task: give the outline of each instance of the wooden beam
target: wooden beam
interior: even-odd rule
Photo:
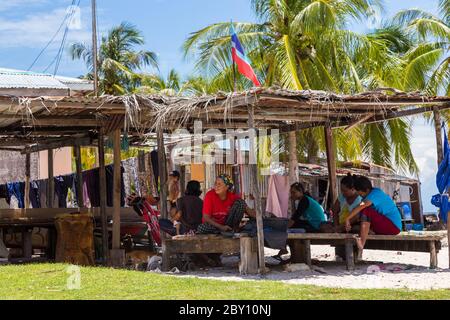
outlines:
[[[325,126],[324,131],[326,146],[327,164],[328,168],[329,182],[330,190],[329,188],[331,203],[332,207],[336,201],[338,197],[337,192],[337,181],[336,162],[335,151],[331,123],[327,123]]]
[[[47,207],[49,208],[53,208],[54,206],[54,195],[55,191],[54,184],[54,162],[53,155],[54,157],[53,149],[48,149],[48,184],[47,201],[48,199]]]
[[[103,262],[106,265],[110,265],[109,239],[108,222],[108,218],[106,210],[107,205],[106,194],[106,183],[105,160],[104,142],[104,138],[103,127],[99,129],[98,145],[99,175],[100,207],[101,225],[102,233],[102,240]]]
[[[28,147],[27,147],[21,152],[22,154],[33,153],[45,150],[50,148],[53,149],[57,149],[61,148],[66,147],[89,145],[92,143],[92,139],[88,137],[83,137],[85,138],[77,137],[79,138],[62,139],[64,140],[58,139],[57,141],[45,143],[38,143],[35,145]]]
[[[31,124],[37,127],[42,127],[46,126],[61,127],[68,126],[70,127],[74,126],[74,123],[78,126],[83,127],[91,127],[95,128],[99,126],[100,122],[99,121],[94,119],[88,120],[79,120],[75,122],[78,119],[71,119],[70,117],[66,117],[65,119],[56,120],[43,118],[41,119],[37,119],[30,122]]]
[[[262,211],[261,194],[259,189],[258,178],[258,169],[256,163],[250,163],[250,172],[252,189],[252,193],[255,199],[255,206],[257,227],[258,251],[259,273],[264,274],[268,271],[265,266],[264,241],[263,224]],[[254,118],[254,105],[248,107],[248,127],[256,133]],[[255,139],[250,139],[250,146],[249,150],[256,152],[254,159],[257,159],[257,150],[258,146],[254,144],[256,143]]]
[[[82,185],[83,187],[82,166],[81,148],[79,145],[74,147],[75,160],[76,166],[76,176],[77,180],[76,185],[77,199],[78,207],[80,208],[84,208],[83,190]]]
[[[345,128],[345,131],[349,131],[359,125],[368,120],[374,116],[374,113],[368,113],[368,114],[362,117],[349,125]]]

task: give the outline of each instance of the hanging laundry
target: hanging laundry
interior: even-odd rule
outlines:
[[[98,168],[83,172],[83,180],[85,181],[89,200],[92,207],[100,207],[100,195],[99,174],[99,170]]]
[[[73,186],[74,176],[73,174],[69,175],[54,177],[55,191],[56,194],[58,198],[58,207],[61,208],[67,208],[67,199],[69,188],[70,190]]]
[[[48,180],[46,179],[44,180],[38,180],[37,183],[38,189],[38,193],[40,197],[40,207],[43,208],[48,208],[48,200],[47,196],[48,190]]]
[[[14,196],[17,199],[19,208],[25,208],[24,203],[25,183],[23,182],[16,182],[12,183],[8,183],[7,185],[8,191],[10,197]]]
[[[4,198],[9,206],[10,202],[10,198],[7,186],[6,184],[2,184],[4,185],[0,185],[0,198]]]
[[[289,176],[271,175],[269,181],[269,185],[267,195],[267,199],[266,212],[269,212],[280,218],[287,218],[289,205],[289,193],[290,195]]]
[[[131,175],[132,169],[130,165],[130,159],[128,159],[121,162],[124,169],[124,175],[123,173],[124,183],[125,193],[126,197],[130,196],[133,192],[132,193],[131,182]]]
[[[30,187],[29,196],[32,208],[41,208],[41,201],[39,193],[39,187],[40,181],[33,181],[30,183]]]
[[[111,165],[105,167],[106,173],[106,179],[107,201],[107,206],[111,207],[113,206],[114,182],[114,167]],[[121,207],[124,207],[125,203],[125,194],[124,181],[123,177],[124,169],[125,168],[121,167],[121,194],[120,203]]]

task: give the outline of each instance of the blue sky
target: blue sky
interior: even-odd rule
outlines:
[[[184,61],[181,49],[182,44],[191,32],[198,30],[212,23],[226,21],[254,21],[255,17],[250,9],[250,0],[97,0],[99,29],[100,33],[104,33],[113,26],[127,20],[142,31],[146,41],[145,49],[151,50],[157,53],[162,74],[166,75],[172,67],[185,76],[193,71],[193,61]],[[69,0],[2,0],[0,4],[0,67],[23,69],[27,69],[58,28],[65,14],[67,7],[73,2]],[[413,138],[413,152],[421,170],[420,177],[423,183],[423,203],[426,211],[435,210],[429,203],[430,196],[436,192],[433,184],[436,167],[436,144],[431,126],[420,119],[415,120]],[[386,11],[380,15],[383,19],[390,17],[399,10],[416,7],[432,12],[437,12],[437,0],[384,0]],[[80,0],[80,24],[76,30],[70,30],[67,42],[71,43],[77,41],[90,42],[90,0]],[[64,53],[57,74],[69,76],[78,76],[87,72],[82,62],[72,60]],[[32,70],[42,72],[55,57],[62,35],[60,33],[42,56]],[[368,29],[369,22],[353,25],[352,29],[362,32]],[[53,73],[53,67],[48,70]]]

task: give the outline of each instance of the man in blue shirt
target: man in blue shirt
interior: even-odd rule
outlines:
[[[355,178],[354,186],[359,195],[364,199],[359,206],[352,210],[352,211],[346,220],[346,229],[349,233],[351,226],[350,221],[360,213],[361,226],[360,237],[357,242],[359,250],[362,251],[364,247],[370,231],[371,229],[375,234],[386,235],[396,235],[400,233],[402,228],[401,217],[399,210],[393,200],[379,188],[373,188],[371,181],[365,177],[360,176]]]

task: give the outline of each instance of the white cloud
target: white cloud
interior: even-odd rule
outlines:
[[[58,29],[66,14],[66,8],[62,7],[49,12],[37,12],[27,15],[19,20],[9,19],[4,19],[0,20],[0,39],[1,47],[6,48],[12,48],[16,47],[25,48],[39,48],[44,46],[51,38]],[[90,8],[81,8],[81,30],[70,30],[67,40],[67,43],[79,41],[86,41],[90,39],[91,35],[88,21],[91,17],[87,14]],[[52,45],[53,49],[58,47],[63,35],[64,28],[63,27]],[[20,0],[19,2],[34,1],[32,0]]]
[[[4,11],[8,11],[19,7],[27,7],[44,4],[48,2],[48,0],[4,0],[0,2],[0,12]]]

